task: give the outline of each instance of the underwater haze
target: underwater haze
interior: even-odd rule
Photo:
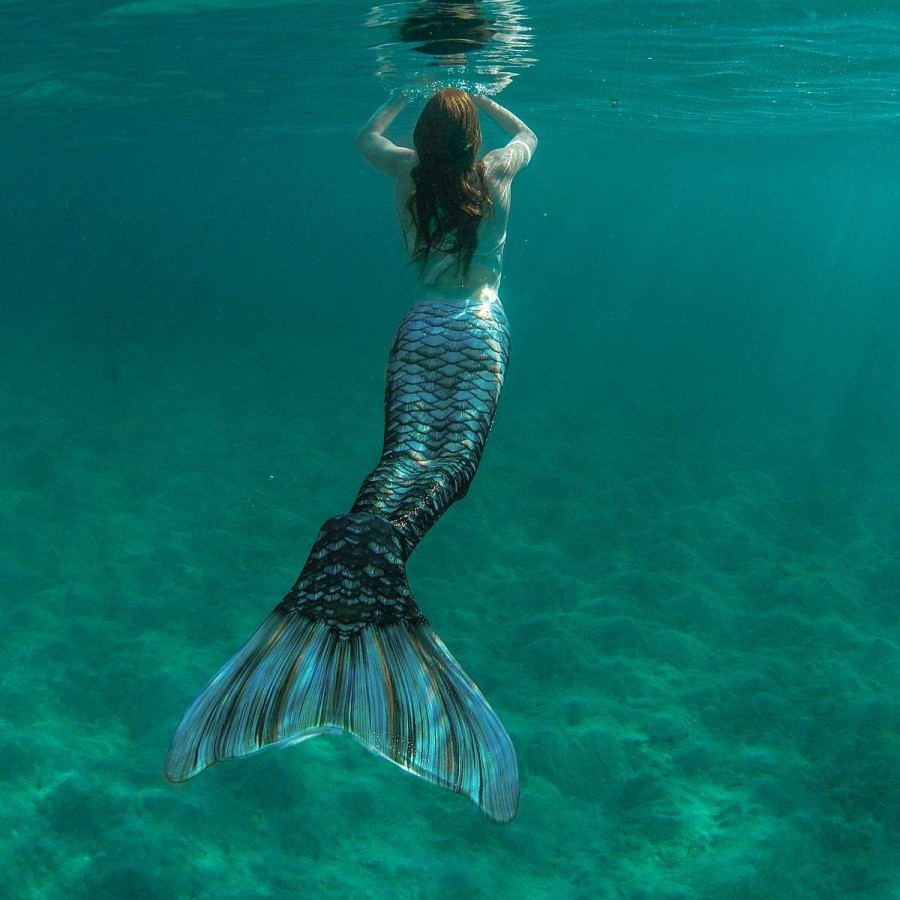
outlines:
[[[0,868],[5,896],[17,898],[233,898],[310,896],[384,898],[900,898],[900,2],[684,0],[465,3],[491,24],[469,48],[425,52],[402,38],[402,23],[445,4],[223,0],[1,0],[0,5],[0,678]],[[387,182],[354,151],[354,134],[391,89],[407,87],[416,98],[388,134],[408,143],[422,95],[443,82],[494,95],[538,132],[539,150],[515,183],[501,294],[512,328],[512,359],[498,416],[472,491],[430,533],[409,563],[410,584],[424,615],[492,704],[517,746],[522,787],[518,817],[498,826],[464,798],[415,779],[339,735],[217,766],[182,786],[163,781],[165,750],[189,702],[290,588],[324,519],[346,511],[382,448],[384,367],[395,327],[416,296]],[[486,124],[488,148],[504,138]]]

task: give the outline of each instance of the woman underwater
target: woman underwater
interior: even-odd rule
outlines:
[[[374,113],[356,138],[359,151],[377,169],[394,178],[396,209],[421,280],[421,298],[400,322],[388,362],[385,397],[386,423],[382,456],[376,468],[365,478],[350,512],[325,521],[297,582],[244,646],[194,700],[176,731],[164,769],[170,781],[185,781],[220,760],[248,755],[271,745],[295,744],[322,733],[348,731],[370,750],[429,781],[467,795],[492,819],[509,822],[517,812],[519,787],[515,750],[497,715],[421,614],[406,580],[405,563],[414,548],[442,513],[466,492],[478,466],[498,402],[508,358],[509,329],[498,294],[512,179],[530,161],[538,139],[521,120],[492,100],[444,88],[425,105],[414,130],[414,150],[396,145],[383,135],[407,101],[395,96]],[[505,146],[478,158],[482,142],[478,108],[511,137]]]

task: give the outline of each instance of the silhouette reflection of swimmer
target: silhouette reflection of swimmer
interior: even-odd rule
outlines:
[[[455,56],[483,48],[497,32],[491,26],[495,23],[485,16],[478,2],[447,2],[443,0],[423,0],[400,24],[400,41],[418,45],[413,48],[416,52],[436,56]]]

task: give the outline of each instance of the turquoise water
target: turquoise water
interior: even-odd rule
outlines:
[[[478,478],[411,558],[410,582],[424,613],[497,710],[519,750],[521,810],[511,825],[492,825],[468,801],[408,776],[344,738],[325,738],[220,766],[177,788],[161,780],[166,746],[188,702],[289,588],[323,519],[346,510],[380,450],[383,371],[392,332],[415,293],[390,208],[390,187],[353,152],[354,131],[415,62],[363,4],[174,0],[0,3],[0,494],[0,588],[5,627],[0,632],[0,865],[9,897],[250,897],[897,898],[900,894],[900,362],[900,162],[900,3],[518,3],[518,44],[489,71],[451,73],[493,91],[540,134],[535,162],[516,181],[502,293],[513,331],[513,358],[499,413]],[[413,4],[382,6],[389,19]]]

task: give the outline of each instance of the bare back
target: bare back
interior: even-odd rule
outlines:
[[[480,296],[486,292],[498,293],[502,273],[502,260],[510,209],[512,179],[530,161],[531,149],[522,141],[514,140],[503,147],[489,152],[483,157],[488,191],[492,206],[491,212],[481,221],[478,233],[478,244],[465,278],[453,256],[441,250],[432,251],[421,271],[422,285],[429,291],[452,295]],[[395,177],[395,208],[409,247],[414,240],[414,227],[406,205],[415,188],[411,173],[418,162],[416,154],[412,150]]]

